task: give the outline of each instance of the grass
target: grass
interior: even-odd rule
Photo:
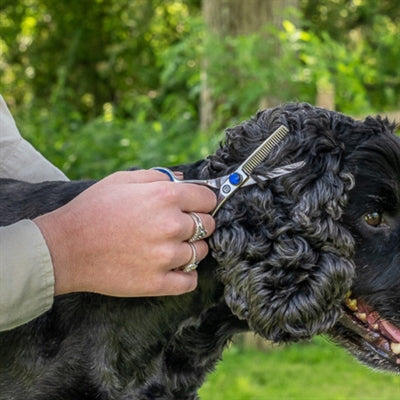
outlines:
[[[224,352],[223,361],[219,363],[214,373],[209,376],[199,393],[202,400],[374,400],[393,400],[400,399],[400,376],[375,372],[359,364],[342,349],[329,342],[324,338],[318,337],[309,343],[297,344],[264,352],[253,349],[241,349],[237,346],[233,346]]]

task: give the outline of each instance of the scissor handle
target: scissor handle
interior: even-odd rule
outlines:
[[[163,167],[154,167],[150,169],[156,170],[165,174],[169,177],[170,181],[175,182],[182,182],[174,175],[173,171],[167,168]]]

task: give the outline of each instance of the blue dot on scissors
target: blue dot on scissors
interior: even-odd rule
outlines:
[[[229,177],[229,182],[233,185],[237,185],[241,182],[242,178],[240,174],[238,173],[232,173]]]

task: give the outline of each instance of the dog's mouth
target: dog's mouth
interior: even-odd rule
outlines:
[[[344,313],[339,322],[340,327],[336,329],[333,335],[336,338],[352,353],[361,361],[373,367],[381,369],[388,369],[396,372],[400,372],[400,328],[382,317],[366,303],[363,300],[354,298],[349,295],[346,298],[344,306]]]

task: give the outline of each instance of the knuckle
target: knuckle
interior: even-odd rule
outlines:
[[[176,267],[176,252],[173,246],[163,246],[163,247],[159,249],[159,259],[160,264],[163,268],[167,268]]]
[[[177,187],[178,185],[171,184],[171,182],[162,182],[161,186],[160,184],[159,186],[161,191],[160,195],[165,202],[170,203],[175,203],[178,201],[179,197]]]
[[[162,228],[162,232],[164,237],[169,239],[174,238],[180,237],[183,230],[183,227],[181,222],[177,219],[171,218],[169,221],[165,222],[165,223]]]

